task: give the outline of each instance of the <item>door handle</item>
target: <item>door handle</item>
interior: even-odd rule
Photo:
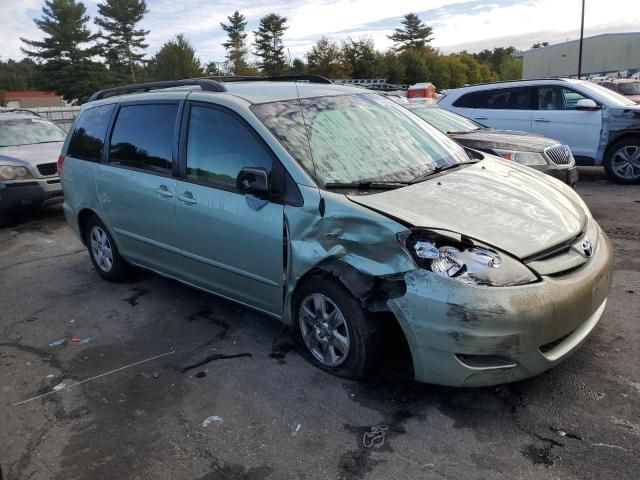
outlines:
[[[534,121],[542,123],[550,123],[550,120],[543,118],[534,118]]]
[[[186,204],[195,204],[198,202],[197,201],[193,196],[192,192],[188,191],[186,191],[181,195],[177,195],[178,200],[182,201]]]
[[[489,118],[486,116],[477,116],[475,117],[474,118],[474,119],[479,120],[486,120]]]
[[[173,196],[173,194],[168,188],[166,185],[160,185],[155,191],[159,196],[163,197],[168,198]]]

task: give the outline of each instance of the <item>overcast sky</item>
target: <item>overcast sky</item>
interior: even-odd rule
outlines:
[[[260,16],[273,12],[287,17],[289,28],[283,37],[292,57],[301,57],[322,34],[334,40],[340,40],[368,35],[374,39],[378,48],[384,49],[392,45],[387,36],[400,22],[404,13],[415,12],[434,29],[434,46],[447,53],[464,49],[472,52],[497,46],[514,46],[520,49],[526,49],[536,42],[548,41],[554,43],[576,38],[579,33],[581,0],[314,0],[147,0],[149,11],[141,25],[148,30],[149,56],[158,50],[162,44],[177,33],[184,33],[193,44],[203,62],[224,60],[224,51],[221,45],[225,35],[218,24],[237,9],[249,19],[248,31],[256,29]],[[0,58],[22,58],[20,36],[35,40],[41,36],[32,19],[41,16],[42,0],[0,0]],[[640,31],[640,0],[586,0],[585,36],[608,32]],[[98,0],[85,0],[89,15],[94,17]]]

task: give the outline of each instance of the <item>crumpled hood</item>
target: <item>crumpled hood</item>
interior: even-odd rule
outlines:
[[[31,166],[35,166],[44,163],[56,163],[64,142],[49,142],[47,143],[14,146],[6,147],[0,147],[0,162],[18,160]]]
[[[529,133],[506,130],[492,129],[488,128],[461,134],[457,133],[448,135],[461,144],[469,148],[486,149],[493,149],[493,148],[518,151],[535,152],[541,153],[547,148],[561,143],[562,142],[542,136]]]
[[[462,234],[493,246],[520,258],[524,258],[574,238],[581,232],[586,220],[586,213],[577,199],[570,198],[578,195],[557,181],[527,167],[515,165],[492,157],[470,166],[406,187],[369,195],[348,195],[349,200],[418,227],[447,230]]]

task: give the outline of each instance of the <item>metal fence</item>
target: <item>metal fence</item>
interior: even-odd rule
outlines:
[[[72,124],[80,109],[80,106],[69,106],[67,107],[41,107],[29,108],[29,110],[33,111],[57,124],[65,130],[68,131]]]

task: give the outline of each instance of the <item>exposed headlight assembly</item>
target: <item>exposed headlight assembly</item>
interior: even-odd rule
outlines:
[[[32,178],[32,176],[27,168],[20,166],[0,165],[0,180],[12,180],[28,178]]]
[[[460,280],[470,284],[490,286],[511,286],[532,283],[538,280],[535,274],[523,264],[507,254],[498,252],[485,246],[479,245],[469,239],[454,234],[450,236],[424,230],[413,230],[410,234],[399,237],[418,266],[441,276]]]
[[[540,166],[548,164],[545,158],[540,153],[532,152],[526,152],[507,150],[493,149],[496,155],[504,159],[511,160],[523,165],[532,166]]]

